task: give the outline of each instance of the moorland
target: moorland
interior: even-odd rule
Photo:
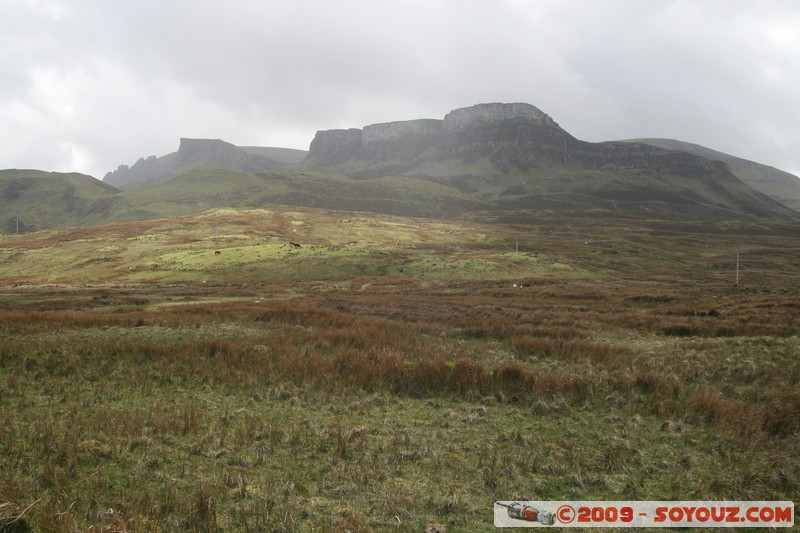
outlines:
[[[495,500],[799,500],[800,474],[800,288],[797,284],[800,229],[795,222],[665,220],[576,217],[544,212],[525,224],[454,221],[295,208],[287,209],[212,209],[201,214],[0,236],[0,531],[418,531],[437,523],[451,531],[491,531]]]

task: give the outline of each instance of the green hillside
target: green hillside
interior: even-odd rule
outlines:
[[[712,160],[718,160],[726,163],[734,174],[747,184],[796,211],[800,211],[800,178],[791,174],[772,167],[744,159],[699,145],[671,139],[658,139],[649,138],[631,140],[631,142],[640,142],[670,150],[678,150],[688,152]]]
[[[732,176],[720,173],[712,180],[695,179],[684,176],[656,173],[640,169],[610,166],[595,170],[557,168],[546,176],[521,180],[491,198],[506,208],[544,209],[586,214],[660,218],[707,219],[766,218],[785,214],[780,210],[773,210],[764,201],[763,195]]]
[[[332,171],[313,171],[297,173],[268,173],[252,174],[203,165],[163,183],[146,185],[126,190],[117,196],[107,212],[107,220],[176,216],[204,211],[214,207],[245,207],[254,208],[279,205],[315,207],[348,211],[364,211],[411,216],[454,217],[465,211],[488,208],[488,204],[470,197],[450,187],[415,179],[384,177],[367,180],[356,180]]]
[[[614,165],[589,170],[582,165],[539,165],[529,168],[503,164],[504,146],[494,153],[474,161],[417,159],[419,175],[379,175],[367,178],[347,176],[334,169],[309,169],[293,171],[249,173],[207,165],[196,167],[164,182],[141,185],[121,191],[86,175],[12,170],[0,171],[0,231],[11,233],[58,227],[93,225],[125,220],[138,220],[181,216],[217,208],[269,208],[291,206],[433,218],[484,220],[531,220],[548,211],[573,216],[596,216],[696,220],[794,220],[798,216],[735,177],[723,167],[711,167],[705,179]],[[368,168],[365,162],[357,162],[364,169]]]
[[[0,171],[0,232],[30,231],[67,225],[79,225],[101,220],[94,212],[97,204],[111,200],[119,191],[115,188],[90,176],[76,173],[61,173],[32,170],[9,169]]]
[[[213,207],[232,206],[238,205],[260,192],[264,182],[251,174],[209,166],[201,166],[163,183],[146,185],[124,191],[119,196],[127,209],[153,213],[152,218],[181,215],[201,212]],[[114,218],[128,218],[123,211]]]

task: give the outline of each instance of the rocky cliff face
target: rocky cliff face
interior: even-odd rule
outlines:
[[[298,163],[303,151],[282,163],[270,158],[270,149],[252,147],[246,150],[220,140],[182,139],[178,151],[160,158],[141,159],[131,167],[123,166],[106,176],[105,182],[124,187],[165,180],[203,164],[239,171],[256,172],[277,170],[289,177],[298,169],[331,169],[356,179],[387,178],[380,183],[354,185],[374,188],[368,198],[348,198],[331,203],[328,190],[324,198],[312,196],[309,205],[348,209],[355,205],[362,209],[382,211],[380,205],[393,205],[392,214],[398,204],[409,206],[432,194],[439,194],[443,212],[449,216],[463,209],[537,209],[603,213],[626,216],[710,218],[742,217],[795,219],[799,216],[739,180],[725,163],[685,151],[634,142],[590,143],[576,139],[538,108],[524,103],[489,103],[453,110],[440,119],[409,120],[368,125],[363,128],[317,131],[304,162]],[[280,201],[297,204],[297,198],[309,198],[308,191],[299,189]],[[437,186],[420,186],[417,180],[435,182]],[[408,213],[420,213],[419,209],[404,207]],[[393,198],[397,194],[411,194],[403,199]],[[305,178],[298,181],[309,187]],[[262,177],[269,181],[268,171]]]
[[[362,145],[368,145],[376,143],[418,137],[424,137],[437,136],[441,134],[443,130],[443,121],[434,119],[422,119],[416,120],[402,121],[376,124],[367,126],[363,129],[361,139]]]
[[[353,128],[351,129],[341,129],[318,131],[315,136],[310,145],[309,152],[309,158],[316,160],[334,162],[345,161],[358,152],[362,144],[362,130]]]
[[[513,140],[524,146],[532,148],[541,145],[541,140],[546,140],[546,145],[552,144],[562,146],[565,139],[572,139],[549,116],[530,104],[518,103],[507,104],[492,103],[477,105],[452,111],[442,119],[424,119],[375,124],[358,129],[318,131],[310,147],[308,159],[310,164],[320,166],[332,166],[351,160],[362,160],[375,161],[382,158],[413,157],[432,147],[443,150],[447,154],[477,158],[479,153],[486,155],[508,140]]]
[[[386,172],[418,176],[426,171],[417,163],[422,154],[433,152],[438,160],[457,160],[468,163],[488,157],[500,173],[515,168],[525,170],[542,165],[577,165],[589,169],[599,169],[611,165],[696,177],[707,177],[713,174],[707,160],[689,153],[662,149],[651,145],[618,142],[590,143],[578,140],[564,130],[548,115],[532,105],[521,103],[487,103],[454,110],[445,115],[443,120],[427,119],[376,124],[357,129],[318,131],[311,144],[307,164],[333,167],[354,177],[371,177]],[[431,168],[430,161],[425,160],[425,168]],[[390,166],[382,165],[386,161],[392,161]]]
[[[463,130],[477,124],[494,123],[509,120],[523,120],[544,126],[557,127],[559,126],[546,114],[534,106],[526,103],[490,103],[474,105],[470,107],[457,109],[450,112],[444,117],[444,129],[448,132],[453,132]]]

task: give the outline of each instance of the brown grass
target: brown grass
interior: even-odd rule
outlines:
[[[800,434],[800,386],[796,385],[787,389],[770,391],[757,401],[751,402],[728,398],[718,391],[708,388],[704,388],[690,395],[686,402],[687,409],[716,428],[726,431],[751,436],[763,434],[779,437],[787,437]]]

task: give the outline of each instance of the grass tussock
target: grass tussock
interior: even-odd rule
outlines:
[[[688,398],[686,404],[688,410],[715,427],[723,430],[752,436],[764,434],[777,437],[794,437],[800,434],[800,388],[796,385],[785,390],[776,390],[766,393],[763,398],[750,402],[725,397],[721,392],[705,388],[692,394]]]

